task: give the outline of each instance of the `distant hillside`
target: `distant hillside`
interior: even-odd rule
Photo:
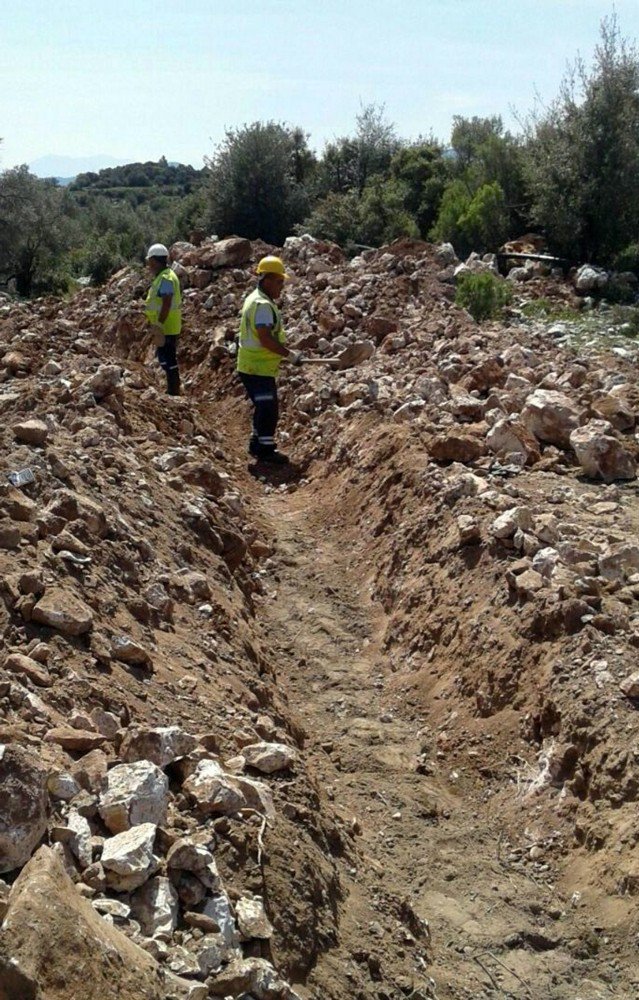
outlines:
[[[135,207],[147,203],[156,203],[158,198],[164,199],[179,199],[195,193],[202,188],[207,172],[185,164],[170,164],[163,157],[159,162],[132,163],[104,169],[97,172],[86,172],[78,175],[68,187],[80,204],[87,204],[98,196],[117,202],[127,202]]]
[[[55,177],[62,185],[67,180],[75,178],[79,173],[89,171],[98,171],[104,168],[118,166],[126,162],[105,154],[100,154],[95,156],[85,157],[72,157],[56,155],[48,155],[40,158],[30,163],[29,168],[34,175],[41,178]]]

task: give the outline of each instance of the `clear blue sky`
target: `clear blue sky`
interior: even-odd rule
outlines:
[[[590,63],[602,18],[613,10],[610,0],[290,0],[102,0],[59,0],[55,3],[23,0],[11,5],[5,0],[0,16],[1,61],[0,170],[50,154],[74,156],[109,155],[123,161],[157,159],[162,156],[200,166],[228,127],[270,118],[304,127],[317,150],[329,139],[352,132],[360,104],[382,103],[403,138],[431,132],[446,141],[453,116],[501,114],[509,128],[517,128],[509,109],[525,112],[532,107],[536,91],[547,100],[555,96],[567,64],[579,53]],[[639,0],[615,0],[622,34],[631,41],[639,38]]]

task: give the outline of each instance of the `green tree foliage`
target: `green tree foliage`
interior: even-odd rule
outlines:
[[[463,178],[473,192],[483,185],[497,182],[504,193],[509,212],[516,224],[518,214],[525,213],[527,208],[524,184],[522,142],[504,130],[501,116],[492,116],[487,118],[454,116],[451,137],[451,147],[456,154],[455,175]]]
[[[449,184],[444,193],[437,222],[430,233],[435,241],[450,241],[460,255],[465,256],[472,251],[483,252],[494,250],[504,241],[508,234],[509,218],[504,193],[497,182],[482,185],[474,194],[470,193],[466,184],[460,180],[455,180]]]
[[[639,58],[636,49],[621,37],[615,15],[603,20],[592,68],[588,70],[581,60],[570,68],[555,103],[531,116],[527,124],[528,142],[525,169],[532,200],[533,219],[545,229],[553,249],[565,256],[607,263],[636,239],[639,228]]]
[[[436,220],[446,184],[449,179],[450,170],[442,155],[443,151],[440,144],[430,139],[403,146],[393,155],[389,168],[390,176],[405,185],[404,208],[414,219],[421,234],[425,239]]]
[[[307,137],[303,132],[273,121],[255,123],[227,131],[225,138],[207,162],[210,170],[209,189],[211,221],[214,228],[221,235],[235,234],[252,239],[261,238],[270,243],[279,244],[292,232],[294,226],[308,213],[309,201],[305,183],[314,166],[314,161],[307,148]]]
[[[326,145],[318,166],[314,182],[314,189],[317,197],[325,196],[331,192],[341,194],[351,191],[361,195],[369,179],[377,173],[387,174],[393,157],[402,144],[396,133],[396,126],[387,120],[384,105],[373,104],[363,105],[356,119],[355,135],[342,137]]]
[[[419,231],[416,222],[404,206],[407,194],[407,188],[402,182],[394,179],[385,179],[382,174],[376,174],[369,181],[362,194],[359,211],[360,221],[360,242],[376,246],[387,243],[401,236],[418,237]]]
[[[339,193],[330,192],[327,196],[317,203],[309,216],[297,228],[297,232],[308,232],[317,238],[331,241],[346,246],[357,242],[360,234],[359,199],[355,192]]]
[[[505,305],[511,300],[512,290],[506,281],[488,272],[476,274],[466,274],[458,280],[455,302],[470,312],[477,322],[497,317]]]
[[[7,171],[0,175],[0,278],[3,282],[14,281],[19,294],[27,296],[40,291],[62,290],[65,284],[61,266],[61,261],[72,240],[72,224],[67,193],[52,182],[39,180],[30,173],[25,165]]]
[[[391,173],[391,165],[402,146],[393,124],[386,119],[384,105],[371,104],[362,107],[356,118],[355,134],[327,144],[314,175],[312,189],[315,199],[313,210],[298,229],[311,232],[315,236],[331,239],[345,246],[351,244],[379,245],[402,235],[419,235],[419,229],[405,201],[410,197],[410,186],[401,175]]]
[[[431,230],[433,238],[452,242],[458,253],[465,254],[472,250],[483,251],[496,249],[510,234],[524,226],[527,220],[526,203],[524,188],[522,151],[520,143],[504,130],[501,118],[497,116],[485,118],[454,116],[450,145],[455,156],[448,162],[449,179],[440,202],[437,219]]]
[[[93,172],[79,174],[69,186],[72,191],[100,192],[109,197],[118,198],[121,191],[132,188],[142,188],[163,189],[165,193],[183,196],[189,194],[203,184],[206,176],[206,170],[196,170],[193,166],[182,164],[169,164],[163,156],[158,162],[149,161],[142,163],[138,162],[116,167],[103,169],[99,173]]]

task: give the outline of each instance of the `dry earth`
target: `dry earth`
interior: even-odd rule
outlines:
[[[0,817],[4,922],[0,937],[0,998],[227,997],[272,1000],[536,998],[599,1000],[639,997],[638,700],[639,505],[634,470],[637,394],[632,360],[602,350],[578,357],[535,326],[478,326],[451,303],[450,274],[426,244],[398,244],[349,265],[334,247],[297,240],[284,253],[296,277],[285,304],[294,343],[330,355],[354,340],[377,348],[361,366],[343,372],[309,369],[282,377],[283,433],[294,462],[287,470],[248,467],[245,451],[248,410],[233,377],[229,344],[259,246],[236,240],[221,263],[214,247],[177,247],[186,287],[185,396],[165,399],[139,312],[140,276],[124,271],[102,292],[85,291],[69,303],[7,304],[0,309],[0,407],[5,471],[31,467],[35,482],[0,492],[1,698],[6,797]],[[193,739],[158,762],[168,781],[165,813],[153,822],[153,853],[135,886],[123,888],[103,864],[115,831],[105,820],[106,777],[123,764],[152,760],[149,731],[170,725]],[[269,792],[212,805],[189,785],[203,760],[217,761],[231,778],[259,779]],[[605,415],[606,455],[626,479],[585,477],[569,435]],[[173,885],[175,905],[169,929],[153,930],[140,896],[146,883]],[[196,867],[171,868],[170,854],[181,837],[208,848],[218,869],[210,886]],[[261,743],[288,745],[293,758],[266,775],[247,749]],[[241,924],[242,900],[262,898],[273,932]],[[245,963],[257,957],[271,961],[283,979],[258,982]],[[219,914],[223,901],[242,938],[224,939]],[[539,280],[539,290],[570,300],[570,286]],[[79,786],[62,797],[54,780],[71,774]],[[87,900],[93,901],[112,938],[102,938]],[[542,417],[529,402],[540,388],[544,396]],[[504,419],[514,436],[492,434]],[[106,900],[132,908],[114,915]]]

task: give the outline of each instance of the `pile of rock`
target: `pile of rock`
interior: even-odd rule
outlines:
[[[102,749],[96,748],[69,762],[66,770],[46,769],[33,749],[12,745],[1,747],[0,768],[3,785],[9,792],[0,820],[0,873],[26,866],[4,901],[3,941],[10,963],[0,964],[0,982],[19,974],[31,988],[43,988],[64,972],[67,989],[80,991],[88,963],[101,973],[113,964],[113,952],[122,957],[111,986],[113,997],[139,978],[139,996],[190,998],[253,993],[258,1000],[280,1000],[297,996],[254,949],[274,933],[260,897],[253,894],[229,897],[216,865],[216,822],[225,817],[247,824],[253,832],[255,854],[261,855],[265,830],[277,820],[269,786],[244,772],[246,768],[265,775],[288,771],[297,763],[297,751],[285,744],[261,742],[247,745],[226,766],[195,737],[177,727],[120,729],[110,714],[95,712],[93,721],[102,723]],[[50,927],[61,928],[73,944],[73,955],[52,946]],[[70,749],[72,725],[66,733],[50,730],[44,738]],[[84,731],[77,729],[76,751],[83,743]],[[31,854],[43,840],[51,845]],[[40,967],[47,967],[42,981]]]

